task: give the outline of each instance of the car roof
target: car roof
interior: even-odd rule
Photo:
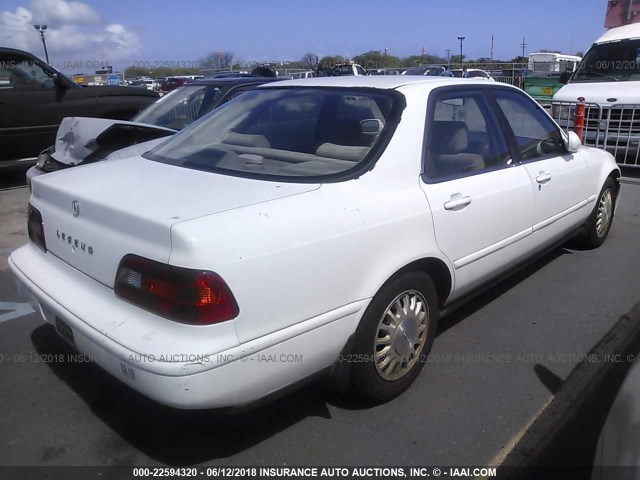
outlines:
[[[639,38],[640,36],[640,24],[635,23],[610,29],[599,38],[596,40],[595,44],[617,41],[621,40]]]
[[[475,83],[486,88],[487,82],[478,80],[453,78],[449,77],[431,76],[383,75],[385,76],[351,76],[329,77],[319,77],[282,81],[275,85],[264,85],[259,88],[303,86],[304,87],[352,87],[387,89],[397,89],[408,85],[423,84],[431,88],[435,88],[448,85],[462,85],[469,86]]]
[[[23,50],[16,49],[5,47],[1,47],[0,45],[0,52],[7,53],[17,54],[30,56],[31,57],[40,58],[27,51]]]
[[[205,78],[191,81],[189,81],[188,85],[209,86],[213,85],[228,86],[255,83],[264,83],[278,81],[283,81],[276,77],[250,76],[239,76],[236,77]]]

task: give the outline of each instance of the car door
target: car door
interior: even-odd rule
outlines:
[[[56,131],[62,119],[66,116],[91,116],[95,114],[97,101],[80,88],[61,76],[57,84],[53,77],[53,71],[31,58],[13,52],[0,54],[0,113],[0,160],[13,160],[37,156],[40,151],[54,144]]]
[[[566,234],[571,229],[583,223],[588,213],[586,179],[587,165],[581,154],[567,152],[562,134],[556,124],[545,114],[537,103],[521,92],[510,89],[497,89],[492,91],[511,131],[506,137],[511,139],[512,147],[530,176],[534,190],[533,231],[540,242],[550,242]]]
[[[454,300],[482,282],[504,270],[526,255],[528,249],[523,240],[531,234],[533,193],[530,179],[525,168],[513,160],[489,98],[482,87],[455,87],[434,90],[429,100],[423,164],[422,187],[431,209],[437,243],[440,249],[451,261],[455,270],[455,289],[450,300]]]

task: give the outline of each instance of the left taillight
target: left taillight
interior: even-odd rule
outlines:
[[[45,252],[47,251],[44,230],[44,226],[41,213],[35,208],[30,204],[28,206],[28,234],[30,239],[40,248]]]
[[[210,271],[190,269],[168,265],[129,253],[122,259],[117,270],[114,288],[115,294],[136,305],[173,321],[195,325],[208,325],[231,320],[239,314],[238,305],[228,285],[218,274]]]

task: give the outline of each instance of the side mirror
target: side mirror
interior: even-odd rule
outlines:
[[[373,135],[377,135],[382,131],[383,127],[382,122],[378,119],[365,119],[360,122],[361,132],[364,134]]]
[[[63,81],[57,73],[54,73],[52,76],[54,84],[57,89],[67,89],[68,85]]]
[[[568,131],[568,137],[565,141],[565,145],[568,152],[573,153],[578,151],[582,143],[578,135],[572,131]]]

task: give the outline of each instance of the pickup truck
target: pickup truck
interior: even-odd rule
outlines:
[[[87,116],[123,120],[128,120],[141,110],[159,98],[157,93],[145,89],[113,86],[101,86],[81,87],[50,66],[30,53],[19,50],[0,47],[0,168],[16,165],[19,160],[35,160],[39,152],[55,143],[56,132],[63,118],[74,116]]]

